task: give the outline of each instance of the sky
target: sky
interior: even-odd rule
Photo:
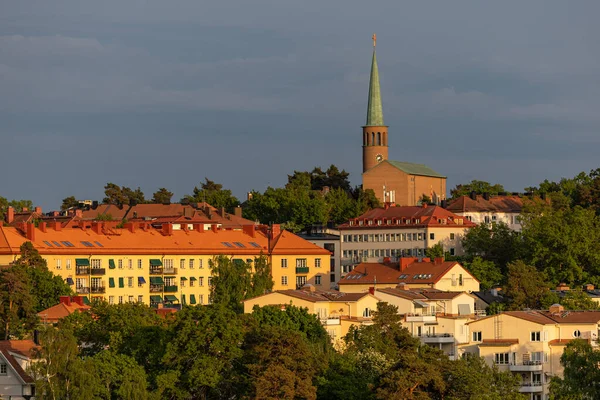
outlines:
[[[600,167],[598,154],[600,145],[600,30],[598,1],[505,1],[499,2],[445,1],[298,1],[98,0],[0,1],[0,195],[9,199],[29,199],[46,210],[57,209],[66,196],[101,201],[106,182],[142,189],[148,198],[160,187],[169,188],[179,200],[207,177],[224,185],[243,201],[247,192],[285,185],[287,174],[333,164],[350,172],[351,183],[360,185],[362,126],[365,122],[373,33],[377,34],[377,52],[385,122],[389,127],[389,159],[425,164],[448,177],[448,189],[474,179],[503,184],[508,191],[521,191],[546,179],[555,180]]]

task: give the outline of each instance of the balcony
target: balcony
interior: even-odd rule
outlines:
[[[90,268],[89,266],[85,267],[78,267],[80,266],[76,267],[76,275],[89,275],[90,273]]]
[[[449,333],[441,333],[439,334],[427,334],[420,336],[420,339],[425,343],[439,344],[446,343],[454,343],[454,338],[453,334]]]
[[[412,314],[410,313],[406,315],[406,322],[435,322],[436,320],[436,316],[432,314]]]
[[[163,274],[163,267],[161,266],[153,267],[151,266],[149,270],[149,274],[152,275],[159,275]]]
[[[178,291],[178,286],[172,285],[168,286],[164,286],[163,292],[164,291],[166,293],[173,293]]]
[[[104,268],[92,268],[91,270],[91,274],[94,275],[105,275],[106,273],[106,269]]]
[[[517,363],[509,365],[509,370],[513,372],[521,372],[542,371],[543,369],[543,365],[541,361],[526,361],[518,365]]]
[[[106,288],[103,286],[99,286],[95,287],[91,287],[91,293],[94,294],[103,294],[106,292]]]
[[[163,273],[166,274],[176,274],[178,273],[178,269],[173,267],[167,268],[169,267],[164,267],[163,269]]]
[[[309,267],[296,267],[296,274],[305,274],[309,273]]]
[[[89,287],[85,287],[81,286],[76,288],[76,293],[79,294],[88,294],[90,293],[90,289]]]
[[[323,318],[321,319],[321,323],[326,326],[335,325],[340,325],[340,318],[338,317],[329,317],[327,318]]]
[[[543,384],[540,382],[523,382],[519,390],[520,393],[538,393],[543,392]]]
[[[163,285],[150,285],[149,291],[151,292],[149,293],[162,293],[163,291]]]

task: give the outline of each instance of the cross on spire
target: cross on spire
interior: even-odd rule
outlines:
[[[372,37],[373,42],[373,46],[375,49],[376,45],[376,42],[377,38],[375,32]]]

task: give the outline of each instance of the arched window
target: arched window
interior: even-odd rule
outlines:
[[[365,146],[367,145],[368,135],[366,132],[363,136],[363,145]]]
[[[375,134],[373,131],[371,134],[371,141],[370,145],[374,145],[375,143]]]
[[[379,132],[377,132],[377,145],[381,145],[381,133]]]

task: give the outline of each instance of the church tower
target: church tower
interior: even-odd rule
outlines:
[[[375,47],[376,45],[376,35],[373,35],[373,53],[371,69],[367,115],[366,124],[362,127],[363,131],[363,173],[375,166],[382,161],[388,159],[388,127],[384,125],[378,70]]]

